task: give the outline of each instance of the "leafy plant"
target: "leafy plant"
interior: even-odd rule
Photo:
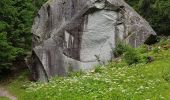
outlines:
[[[141,63],[139,62],[143,63],[141,62],[147,62],[147,57],[146,53],[147,51],[147,47],[146,45],[142,45],[142,46],[136,49],[132,47],[131,46],[121,42],[119,42],[116,46],[115,51],[114,49],[114,53],[115,57],[119,57],[123,55],[123,58],[127,64],[131,65],[132,64]]]
[[[114,53],[114,56],[117,57],[121,56],[124,52],[126,52],[129,47],[128,45],[122,42],[119,42],[116,46],[113,53]]]
[[[163,74],[162,76],[165,81],[170,82],[170,70],[165,70],[164,69]]]
[[[128,48],[127,49],[127,50],[124,55],[124,58],[125,60],[129,65],[139,63],[140,59],[140,55],[135,48],[130,47]]]
[[[97,73],[101,73],[102,71],[102,70],[101,66],[98,66],[96,67],[94,72]]]

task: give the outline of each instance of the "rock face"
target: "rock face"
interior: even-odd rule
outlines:
[[[67,72],[71,71],[84,70],[88,70],[93,68],[97,64],[101,62],[107,62],[113,57],[113,53],[116,43],[120,41],[124,41],[136,47],[143,43],[151,34],[156,36],[156,34],[146,21],[139,15],[126,3],[122,0],[50,0],[43,5],[39,11],[34,23],[32,30],[33,34],[33,47],[32,64],[30,67],[35,79],[41,81],[48,81],[52,77],[56,75],[65,76]]]

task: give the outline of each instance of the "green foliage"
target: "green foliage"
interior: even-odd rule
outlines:
[[[51,79],[49,83],[30,83],[24,79],[26,79],[26,73],[21,74],[16,79],[9,82],[7,86],[8,91],[10,92],[18,98],[18,100],[75,100],[90,100],[94,99],[111,100],[109,99],[116,100],[162,100],[170,100],[170,94],[169,96],[170,86],[169,78],[170,66],[170,49],[163,49],[163,48],[156,53],[154,53],[152,49],[147,51],[147,46],[144,45],[139,48],[135,49],[137,50],[141,56],[143,53],[147,53],[149,56],[153,56],[155,60],[151,63],[146,63],[148,64],[141,63],[130,65],[131,67],[124,62],[124,60],[120,60],[119,62],[113,61],[106,65],[102,65],[98,67],[94,70],[83,74],[80,72],[74,73],[67,77],[56,77],[53,79]],[[158,43],[152,46],[153,48],[157,48],[161,45]],[[166,45],[168,44],[163,44]]]
[[[170,35],[169,33],[170,29],[170,23],[169,25],[170,21],[170,0],[126,0],[126,2],[130,4],[135,10],[136,8],[136,11],[142,15],[148,22],[149,20],[149,22],[154,29],[159,35],[161,34],[166,35]]]
[[[64,77],[66,78],[59,77],[55,78],[48,83],[44,84],[40,83],[32,83],[27,90],[27,94],[25,95],[23,100],[58,100],[66,100],[70,99],[75,100],[86,100],[99,99],[106,100],[110,99],[117,100],[157,100],[162,99],[169,100],[170,98],[169,92],[170,90],[170,86],[169,77],[170,63],[169,65],[170,55],[170,50],[162,50],[157,53],[152,54],[151,56],[158,56],[160,57],[151,63],[147,64],[140,63],[135,65],[131,65],[131,67],[128,67],[123,61],[123,60],[119,62],[111,62],[107,65],[103,65],[101,66],[96,68],[96,71],[83,74],[76,76]],[[149,55],[151,51],[144,51],[146,50],[146,46],[142,46],[139,51],[137,48],[136,51],[141,52],[147,52]],[[159,45],[156,45],[155,48],[158,48]]]
[[[117,57],[121,56],[124,52],[126,52],[129,47],[127,44],[120,42],[116,45],[116,46],[113,53],[114,53],[114,56]]]
[[[0,96],[0,100],[11,100],[9,98],[2,96]]]
[[[18,73],[14,76],[13,77],[9,77],[8,79],[4,81],[5,80],[0,80],[0,87],[4,88],[5,90],[9,92],[9,94],[13,95],[14,96],[18,99],[16,100],[24,100],[24,96],[26,95],[26,91],[25,89],[29,87],[27,87],[29,83],[30,84],[31,84],[30,80],[29,82],[27,78],[29,73],[28,74],[28,70],[24,70],[24,71]],[[1,100],[1,96],[0,99]]]
[[[35,15],[35,13],[40,6],[45,0],[36,1],[36,3],[35,5],[33,4],[33,0],[0,0],[0,41],[0,71],[5,68],[10,68],[10,67],[15,59],[15,58],[21,56],[19,55],[23,55],[24,52],[31,49],[31,25],[32,27],[33,18]]]
[[[128,65],[129,63],[129,65],[139,63],[140,59],[140,55],[135,48],[130,47],[128,48],[127,49],[124,55],[124,58]]]
[[[153,0],[139,0],[138,7],[138,9],[140,12],[141,13],[145,16],[147,16],[150,12],[151,14],[151,9],[150,11],[151,7],[151,1]]]
[[[94,72],[97,73],[102,73],[102,66],[96,66]]]
[[[170,45],[170,39],[168,39],[165,37],[161,38],[161,40],[159,42],[160,47],[161,46],[166,45]]]
[[[116,47],[114,51],[115,58],[116,57],[121,57],[123,54],[123,60],[129,65],[138,63],[145,62],[146,64],[147,55],[145,54],[146,52],[146,46],[144,45],[137,49],[134,48],[129,45],[125,44],[126,43],[119,42],[116,46]]]
[[[69,77],[76,76],[78,77],[84,74],[84,72],[83,71],[80,71],[76,72],[72,72],[68,73],[68,75]]]
[[[170,71],[169,73],[170,70],[169,70],[165,72],[164,72],[163,76],[162,76],[164,80],[170,82]]]
[[[7,39],[6,34],[4,33],[0,33],[0,59],[1,57],[0,62],[0,71],[3,69],[7,69],[12,65],[12,61],[14,61],[16,56],[19,54],[20,49],[12,47],[11,45],[12,44],[8,42]]]

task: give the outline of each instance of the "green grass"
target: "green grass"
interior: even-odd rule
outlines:
[[[128,65],[124,59],[117,61],[113,61],[106,65],[101,65],[96,68],[90,72],[85,73],[81,72],[73,73],[69,74],[69,77],[56,77],[52,79],[49,83],[32,83],[28,82],[25,78],[26,75],[21,75],[8,84],[7,88],[13,95],[17,96],[19,100],[91,100],[95,99],[98,100],[170,100],[170,49],[164,49],[162,45],[170,45],[170,41],[163,41],[154,45],[151,51],[147,51],[146,46],[136,49],[142,54],[138,54],[141,56],[146,55],[144,56],[149,56],[153,57],[154,61],[149,63],[147,63],[144,61],[136,64]]]
[[[11,95],[16,96],[18,100],[24,100],[24,97],[26,93],[26,89],[28,85],[28,84],[32,83],[28,81],[27,78],[28,72],[26,71],[19,73],[14,77],[12,77],[8,80],[4,82],[2,82],[0,83],[0,87],[2,87],[8,91]],[[4,100],[6,100],[5,98]],[[1,100],[1,97],[0,99]]]
[[[0,96],[0,100],[10,100],[10,99],[6,97]]]
[[[48,83],[44,84],[39,83],[35,83],[31,84],[29,88],[27,90],[27,94],[25,99],[23,100],[91,100],[95,99],[104,100],[170,100],[170,49],[168,50],[162,49],[161,44],[157,44],[153,46],[153,50],[145,52],[147,54],[144,54],[154,58],[154,61],[146,64],[145,62],[136,64],[130,66],[124,62],[124,60],[117,62],[113,61],[106,65],[102,65],[98,67],[93,71],[81,75],[76,73],[71,75],[71,76],[63,78],[59,77],[57,77],[53,79]]]

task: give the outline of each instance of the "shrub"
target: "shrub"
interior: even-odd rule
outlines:
[[[136,49],[132,47],[131,46],[121,42],[119,42],[116,46],[115,50],[114,51],[114,55],[115,57],[119,57],[123,55],[123,58],[128,65],[129,63],[129,65],[141,62],[147,62],[147,54],[146,56],[147,49],[146,45],[142,45],[142,46]]]
[[[101,66],[97,66],[95,69],[95,73],[102,73],[102,69]]]
[[[137,47],[137,51],[140,53],[146,53],[148,50],[148,46],[146,45],[141,45],[138,49]]]
[[[120,42],[119,42],[116,46],[114,50],[114,56],[117,57],[121,56],[125,51],[126,53],[126,51],[129,46],[124,43]]]
[[[163,73],[163,76],[162,76],[165,81],[170,82],[170,73],[168,69],[167,71]]]
[[[140,55],[135,48],[130,47],[129,46],[124,54],[124,59],[126,62],[126,63],[130,65],[133,64],[140,62]]]

